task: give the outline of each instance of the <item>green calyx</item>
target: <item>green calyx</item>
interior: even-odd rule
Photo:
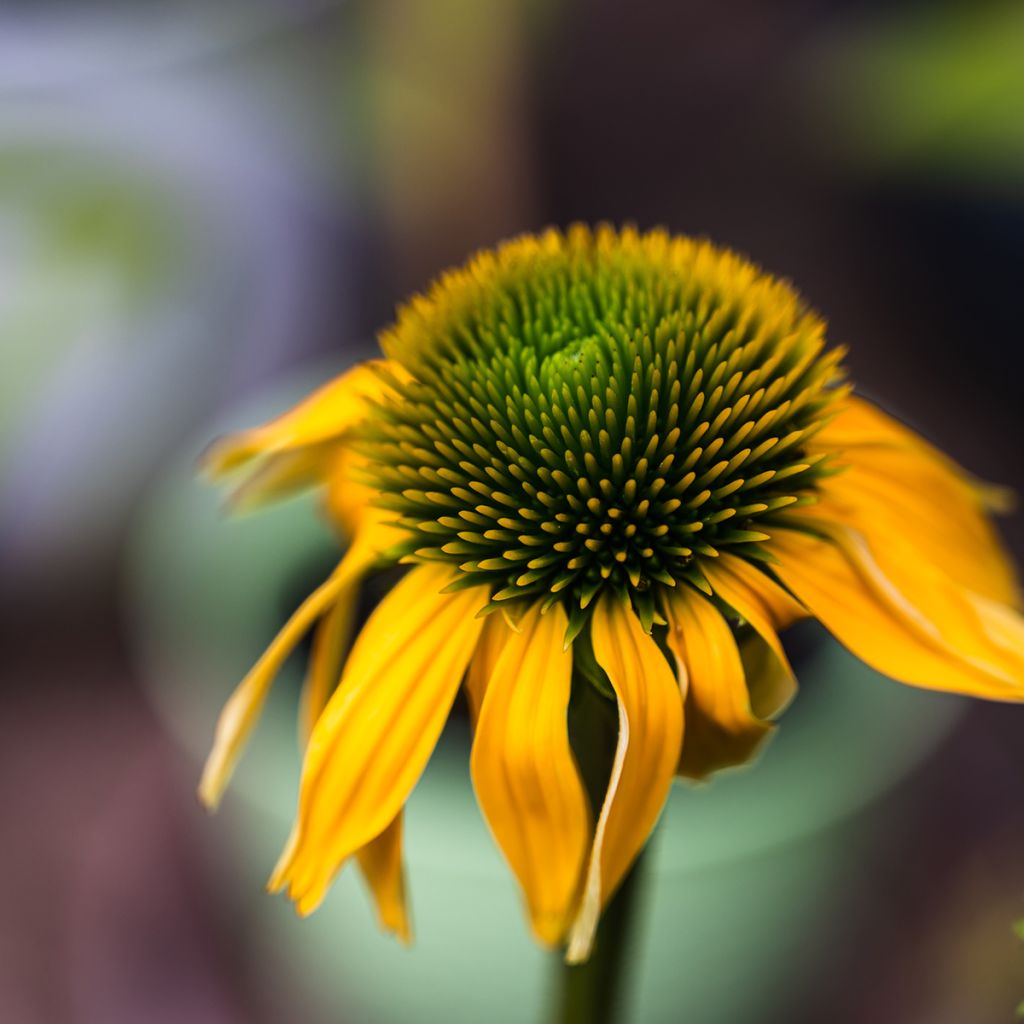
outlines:
[[[703,243],[656,233],[574,230],[515,240],[441,279],[432,292],[401,311],[396,325],[383,339],[385,350],[413,379],[390,380],[397,397],[375,408],[361,448],[370,460],[372,482],[409,535],[401,553],[418,559],[445,560],[461,569],[460,584],[491,587],[493,602],[564,600],[574,632],[581,628],[596,597],[608,588],[629,599],[648,626],[657,618],[657,591],[687,582],[707,590],[699,564],[725,549],[751,559],[771,559],[762,545],[784,509],[811,499],[824,465],[805,448],[836,395],[838,352],[823,353],[822,324],[787,287],[734,255]]]

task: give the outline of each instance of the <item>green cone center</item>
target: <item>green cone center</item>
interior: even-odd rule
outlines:
[[[410,371],[414,379],[396,385],[399,395],[373,416],[366,444],[375,484],[409,535],[405,552],[458,565],[466,585],[486,584],[496,600],[563,600],[576,619],[605,587],[622,591],[649,620],[658,588],[701,582],[700,561],[726,549],[754,560],[764,557],[763,543],[783,510],[811,496],[823,467],[805,449],[836,393],[838,353],[823,353],[823,325],[790,288],[731,253],[686,238],[580,229],[515,240],[441,279],[429,294],[406,306],[382,340],[387,353]]]

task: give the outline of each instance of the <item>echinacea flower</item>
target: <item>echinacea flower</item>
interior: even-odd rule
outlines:
[[[278,668],[303,632],[317,625],[301,711],[308,735],[295,828],[271,880],[307,915],[320,903],[338,870],[354,856],[369,882],[384,927],[408,936],[401,845],[403,807],[431,755],[461,686],[475,727],[470,769],[481,810],[522,891],[533,933],[545,945],[567,944],[570,962],[588,957],[600,913],[645,844],[677,775],[698,779],[753,757],[796,690],[778,632],[801,617],[815,616],[850,650],[883,674],[919,686],[1002,700],[1024,699],[1024,628],[1013,574],[985,513],[997,497],[911,431],[851,391],[841,372],[841,350],[826,349],[824,324],[791,288],[729,251],[665,233],[578,227],[519,238],[477,256],[407,304],[381,339],[384,359],[356,366],[274,422],[221,440],[208,457],[215,474],[247,467],[238,500],[261,500],[312,482],[324,486],[327,514],[351,542],[337,568],[297,611],[225,707],[201,786],[202,800],[215,806]],[[593,686],[617,711],[617,744],[603,802],[592,810],[577,765],[567,712],[574,688]],[[372,614],[347,654],[355,593],[366,572],[397,562],[411,567]]]

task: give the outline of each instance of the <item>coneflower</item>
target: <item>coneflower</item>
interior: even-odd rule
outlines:
[[[521,888],[535,937],[586,960],[602,909],[640,853],[677,775],[698,778],[751,758],[796,690],[777,632],[800,617],[816,616],[852,653],[904,683],[1003,700],[1024,699],[1024,627],[1012,572],[985,514],[991,494],[914,433],[851,392],[821,321],[791,288],[731,252],[667,233],[580,227],[518,238],[477,256],[407,304],[380,338],[385,359],[355,367],[276,421],[218,442],[208,457],[213,473],[249,468],[238,496],[258,500],[311,482],[324,486],[328,514],[352,540],[336,571],[299,609],[225,707],[200,789],[204,802],[215,805],[278,668],[303,632],[318,624],[302,707],[309,734],[295,827],[271,881],[309,914],[346,861],[355,855],[374,892],[383,926],[408,937],[401,846],[402,808],[427,762],[462,685],[475,723],[471,767],[478,803]],[[593,687],[618,715],[617,743],[603,801],[592,810],[575,760],[567,713],[574,688]],[[347,650],[355,593],[366,572],[399,562],[410,566]]]

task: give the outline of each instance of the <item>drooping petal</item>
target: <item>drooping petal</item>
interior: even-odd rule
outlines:
[[[281,499],[318,484],[328,477],[333,460],[334,446],[327,442],[295,450],[283,451],[260,460],[256,468],[236,487],[228,495],[228,507],[232,513],[251,512],[268,503]]]
[[[955,463],[910,430],[863,399],[848,396],[839,403],[839,413],[812,441],[814,447],[830,453],[842,471],[822,479],[820,503],[807,510],[808,515],[841,522],[860,532],[877,558],[895,534],[903,537],[916,551],[916,557],[941,567],[948,576],[971,591],[1011,605],[1019,605],[1019,593],[1012,566],[986,513],[995,489],[982,487]]]
[[[373,897],[380,925],[384,931],[394,934],[402,943],[409,944],[412,934],[406,895],[406,882],[402,851],[403,847],[403,811],[399,812],[381,834],[357,851],[357,862]]]
[[[323,617],[314,632],[307,670],[300,697],[299,718],[300,737],[304,746],[308,740],[315,724],[339,680],[346,645],[350,639],[355,617],[357,591],[353,588],[343,594]]]
[[[214,443],[204,457],[204,466],[212,476],[219,477],[244,465],[259,456],[266,457],[335,440],[349,431],[365,418],[369,400],[378,400],[388,392],[387,385],[376,371],[386,365],[392,373],[396,368],[379,359],[358,364],[321,387],[284,414],[260,426],[232,434]]]
[[[690,587],[678,586],[666,595],[665,606],[668,623],[668,644],[676,657],[685,698],[686,730],[678,768],[679,774],[695,779],[703,779],[716,770],[748,762],[773,727],[753,714],[739,650],[729,625],[711,602]]]
[[[770,578],[746,560],[722,551],[718,558],[704,560],[701,567],[717,596],[753,628],[766,646],[776,664],[752,676],[747,672],[747,683],[752,711],[757,718],[765,719],[777,714],[787,706],[797,692],[796,680],[777,633],[807,615],[807,611]]]
[[[522,617],[519,633],[510,631],[491,674],[478,719],[471,759],[472,778],[478,801],[495,838],[523,889],[534,933],[539,941],[552,946],[564,936],[574,912],[590,836],[587,799],[570,747],[567,719],[573,660],[563,643],[568,621],[562,606],[557,604],[542,616],[538,603]]]
[[[300,741],[304,747],[307,743],[317,720],[337,684],[346,645],[350,636],[354,618],[356,594],[354,590],[344,594],[324,616],[315,630],[309,665],[300,700]],[[407,908],[405,874],[402,859],[402,814],[401,810],[392,823],[378,836],[357,852],[357,861],[375,903],[382,930],[393,933],[404,943],[411,941],[411,929]]]
[[[970,594],[969,599],[976,612],[989,639],[1011,658],[1021,674],[1024,675],[1024,617],[1016,610],[982,595]]]
[[[595,609],[590,629],[595,658],[608,677],[618,700],[619,731],[616,752],[607,792],[597,823],[579,912],[570,933],[566,960],[571,963],[585,961],[591,950],[601,909],[607,903],[649,836],[667,798],[679,758],[683,734],[683,702],[673,671],[654,641],[643,629],[631,609],[613,596],[604,595]]]
[[[367,544],[354,544],[330,577],[303,602],[226,702],[216,725],[214,743],[205,765],[198,790],[200,801],[210,810],[214,810],[221,798],[245,744],[258,718],[275,677],[296,644],[317,619],[338,602],[351,602],[360,579],[373,559],[373,548]]]
[[[359,588],[354,585],[341,591],[315,630],[309,661],[300,699],[299,716],[299,734],[302,747],[307,743],[315,723],[338,682],[346,647],[351,637]],[[349,555],[358,571],[354,583],[358,584],[367,569],[380,559],[388,549],[403,537],[400,530],[383,521],[388,514],[369,506],[364,512],[361,526],[349,550]]]
[[[501,613],[492,613],[486,617],[477,646],[467,671],[464,686],[471,723],[475,729],[489,680],[506,641],[514,632]]]
[[[451,569],[443,564],[415,567],[378,606],[357,639],[339,685],[313,729],[303,768],[298,816],[292,836],[269,885],[276,890],[286,885],[301,914],[309,914],[321,901],[332,878],[348,857],[379,835],[397,815],[422,772],[440,734],[484,623],[475,615],[490,599],[485,589],[475,588],[439,593],[453,578]]]
[[[792,530],[774,530],[770,547],[778,562],[776,570],[780,578],[846,647],[877,670],[900,681],[923,687],[1003,700],[1024,700],[1024,667],[1020,653],[1007,646],[1008,622],[1020,619],[1007,607],[986,599],[987,606],[930,564],[915,557],[915,550],[894,535],[880,560],[855,531],[820,522],[823,538]],[[991,605],[1002,610],[993,614]]]

